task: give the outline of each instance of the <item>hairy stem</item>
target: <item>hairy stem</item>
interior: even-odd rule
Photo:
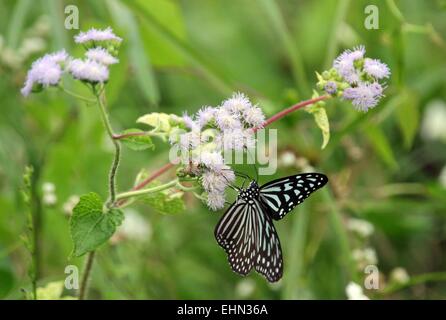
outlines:
[[[332,96],[325,95],[319,97],[303,101],[292,106],[276,114],[271,117],[264,123],[263,127],[265,127],[278,120],[293,112],[306,106],[311,105],[320,101],[325,100],[330,98]],[[261,128],[256,128],[255,131],[259,130]]]
[[[85,267],[81,281],[79,296],[79,300],[85,300],[88,289],[89,281],[93,265],[95,255],[95,251],[90,251],[92,252],[89,252],[85,266]]]
[[[109,176],[109,199],[106,205],[109,207],[113,205],[116,199],[116,175],[120,160],[121,151],[120,142],[114,139],[113,140],[114,133],[110,121],[106,108],[105,93],[104,87],[100,86],[98,92],[94,86],[93,91],[95,93],[102,120],[107,133],[115,148],[115,152],[114,157],[110,171]],[[88,284],[91,273],[91,269],[93,265],[95,255],[95,251],[91,251],[88,255],[86,264],[84,272],[81,283],[79,298],[81,300],[85,299],[87,292],[88,288]]]
[[[116,198],[118,200],[125,199],[142,195],[152,193],[159,192],[168,189],[177,185],[178,183],[178,179],[175,179],[165,184],[151,188],[130,191],[118,194]]]
[[[97,94],[97,101],[100,111],[103,123],[110,138],[115,148],[115,153],[113,162],[110,170],[109,177],[109,205],[114,203],[116,198],[116,175],[120,160],[121,149],[120,144],[114,137],[115,135],[112,128],[108,115],[105,104],[105,97],[104,90],[99,90],[102,92],[99,94]]]

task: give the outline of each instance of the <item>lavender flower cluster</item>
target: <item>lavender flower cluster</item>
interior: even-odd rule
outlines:
[[[111,27],[103,30],[91,29],[89,31],[80,33],[74,37],[76,43],[81,44],[87,49],[84,59],[77,59],[70,57],[64,49],[55,53],[47,54],[34,62],[27,74],[26,80],[21,92],[23,96],[27,96],[32,92],[37,92],[44,88],[51,86],[58,86],[65,72],[69,73],[73,78],[79,80],[94,84],[108,82],[109,74],[108,66],[120,62],[115,56],[116,50],[122,40],[114,34]]]
[[[383,96],[385,86],[379,81],[390,77],[390,71],[387,65],[379,60],[365,57],[366,50],[364,46],[359,46],[351,50],[346,50],[335,59],[331,70],[324,72],[319,78],[319,84],[325,92],[331,95],[339,94],[345,100],[351,101],[357,110],[366,112],[370,109],[375,107]]]
[[[265,121],[265,117],[261,109],[255,105],[242,93],[235,93],[232,97],[226,100],[218,107],[204,106],[194,116],[183,114],[183,121],[188,131],[177,134],[171,135],[170,140],[171,144],[178,147],[181,152],[181,162],[187,172],[200,177],[200,182],[207,195],[207,204],[211,210],[221,209],[225,203],[225,188],[235,180],[235,175],[233,171],[224,161],[224,152],[243,151],[247,148],[253,148],[255,144],[255,129],[261,128]]]

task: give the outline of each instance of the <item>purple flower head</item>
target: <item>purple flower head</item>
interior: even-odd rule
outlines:
[[[360,45],[356,47],[353,50],[348,53],[351,60],[352,59],[354,61],[361,59],[363,59],[366,51],[364,45]]]
[[[352,50],[346,50],[341,54],[334,60],[333,67],[339,74],[344,80],[351,84],[359,83],[360,79],[359,74],[354,65],[355,61],[363,58],[365,53],[365,47],[361,45],[361,46],[356,47]]]
[[[265,116],[263,112],[259,107],[255,106],[252,106],[244,110],[243,114],[244,120],[250,127],[255,128],[261,128],[265,122]]]
[[[77,35],[74,38],[76,43],[83,44],[91,41],[95,42],[108,41],[115,41],[119,43],[123,40],[122,39],[114,34],[112,29],[109,27],[103,30],[100,30],[93,28],[89,30],[86,32],[81,32]]]
[[[209,192],[207,196],[207,204],[210,209],[214,211],[218,210],[224,207],[225,203],[225,196],[224,192]]]
[[[343,99],[350,100],[357,110],[366,112],[370,109],[375,107],[379,101],[382,96],[382,87],[377,83],[370,84],[362,83],[356,87],[348,88],[344,90],[343,95]]]
[[[69,57],[64,50],[57,52],[52,54],[48,54],[40,58],[33,63],[30,70],[28,71],[26,80],[24,86],[21,90],[22,95],[26,97],[31,93],[35,85],[36,84],[44,86],[42,87],[56,86],[60,81],[63,71],[59,63],[63,62]]]
[[[187,128],[191,129],[192,130],[198,130],[199,128],[198,124],[197,123],[192,117],[187,114],[187,112],[184,112],[182,118]]]
[[[199,126],[202,128],[213,120],[214,120],[215,110],[215,109],[209,106],[205,106],[200,109],[197,114],[198,122]]]
[[[89,49],[86,53],[86,57],[89,59],[97,62],[107,66],[113,64],[115,64],[119,62],[119,60],[110,54],[106,49],[99,47],[95,48],[93,48]]]
[[[337,84],[333,81],[329,81],[325,84],[324,88],[325,92],[326,92],[331,95],[333,95],[337,93]]]
[[[219,128],[224,131],[227,130],[232,130],[237,129],[242,127],[241,123],[238,116],[234,114],[223,108],[220,108],[216,110],[215,115],[216,122]]]
[[[383,63],[379,60],[378,59],[374,59],[366,58],[364,62],[364,71],[369,75],[377,79],[389,78],[390,74],[390,71],[387,65]]]
[[[234,93],[232,97],[228,99],[223,102],[222,107],[223,108],[234,114],[240,115],[241,114],[247,109],[251,107],[252,105],[250,101],[246,95],[242,93],[238,92]]]
[[[109,76],[109,72],[108,68],[104,65],[92,60],[73,59],[68,66],[68,70],[76,80],[77,79],[94,83],[102,83],[108,81]]]

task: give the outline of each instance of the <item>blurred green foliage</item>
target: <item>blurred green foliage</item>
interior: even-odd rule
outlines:
[[[140,237],[115,237],[111,243],[99,250],[94,268],[90,297],[103,299],[203,298],[258,298],[262,299],[327,298],[345,298],[345,288],[350,281],[361,283],[366,275],[355,257],[360,249],[373,248],[377,255],[381,289],[364,291],[370,298],[444,298],[446,293],[446,183],[439,183],[440,170],[446,163],[445,139],[425,139],[419,132],[427,103],[446,100],[446,4],[445,0],[423,1],[323,0],[319,1],[245,0],[238,1],[112,0],[95,1],[3,0],[0,4],[0,97],[2,112],[0,119],[0,298],[23,298],[20,288],[31,290],[27,273],[31,259],[20,238],[26,231],[27,208],[21,199],[22,175],[27,164],[34,167],[35,212],[39,214],[38,265],[39,287],[65,279],[65,267],[70,264],[82,265],[82,259],[68,258],[72,249],[66,212],[69,197],[95,191],[105,198],[107,191],[107,176],[112,155],[97,109],[52,90],[25,99],[19,95],[30,62],[47,51],[65,48],[79,57],[83,50],[73,44],[72,37],[80,30],[65,30],[65,5],[74,3],[79,9],[81,30],[111,26],[124,40],[119,57],[120,63],[112,68],[107,94],[113,126],[117,132],[136,127],[135,120],[143,114],[156,111],[180,114],[186,110],[192,113],[203,105],[216,105],[235,90],[246,92],[269,116],[289,105],[310,97],[316,79],[315,72],[324,70],[342,49],[364,44],[370,57],[376,57],[389,64],[392,71],[385,98],[378,107],[366,114],[357,113],[348,103],[336,100],[326,102],[332,138],[326,149],[320,150],[322,136],[309,113],[298,112],[274,124],[279,130],[280,156],[293,154],[298,165],[286,166],[282,160],[277,177],[303,170],[307,163],[330,177],[330,187],[315,195],[277,225],[284,253],[285,273],[281,283],[270,285],[255,273],[244,279],[231,272],[224,253],[214,241],[213,230],[221,213],[211,213],[191,195],[186,194],[186,208],[181,214],[163,215],[143,204],[124,209],[141,215],[145,226]],[[141,167],[153,172],[168,160],[166,145],[154,140],[157,150],[134,151],[125,147],[118,179],[120,192],[130,189]],[[357,236],[348,227],[352,217],[369,221],[374,227],[374,233],[366,239]],[[364,8],[372,3],[379,8],[379,30],[366,30]],[[43,182],[54,183],[57,201],[53,206],[41,201]],[[402,285],[392,282],[391,271],[397,267],[405,268],[411,280]],[[85,88],[74,84],[72,90],[85,94]],[[273,177],[261,177],[261,184]]]

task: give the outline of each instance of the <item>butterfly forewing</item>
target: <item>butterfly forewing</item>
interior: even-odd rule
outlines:
[[[267,209],[272,218],[279,221],[281,219],[296,206],[304,201],[311,193],[324,186],[328,182],[328,178],[324,175],[319,173],[305,173],[274,180],[260,187],[260,199]]]

